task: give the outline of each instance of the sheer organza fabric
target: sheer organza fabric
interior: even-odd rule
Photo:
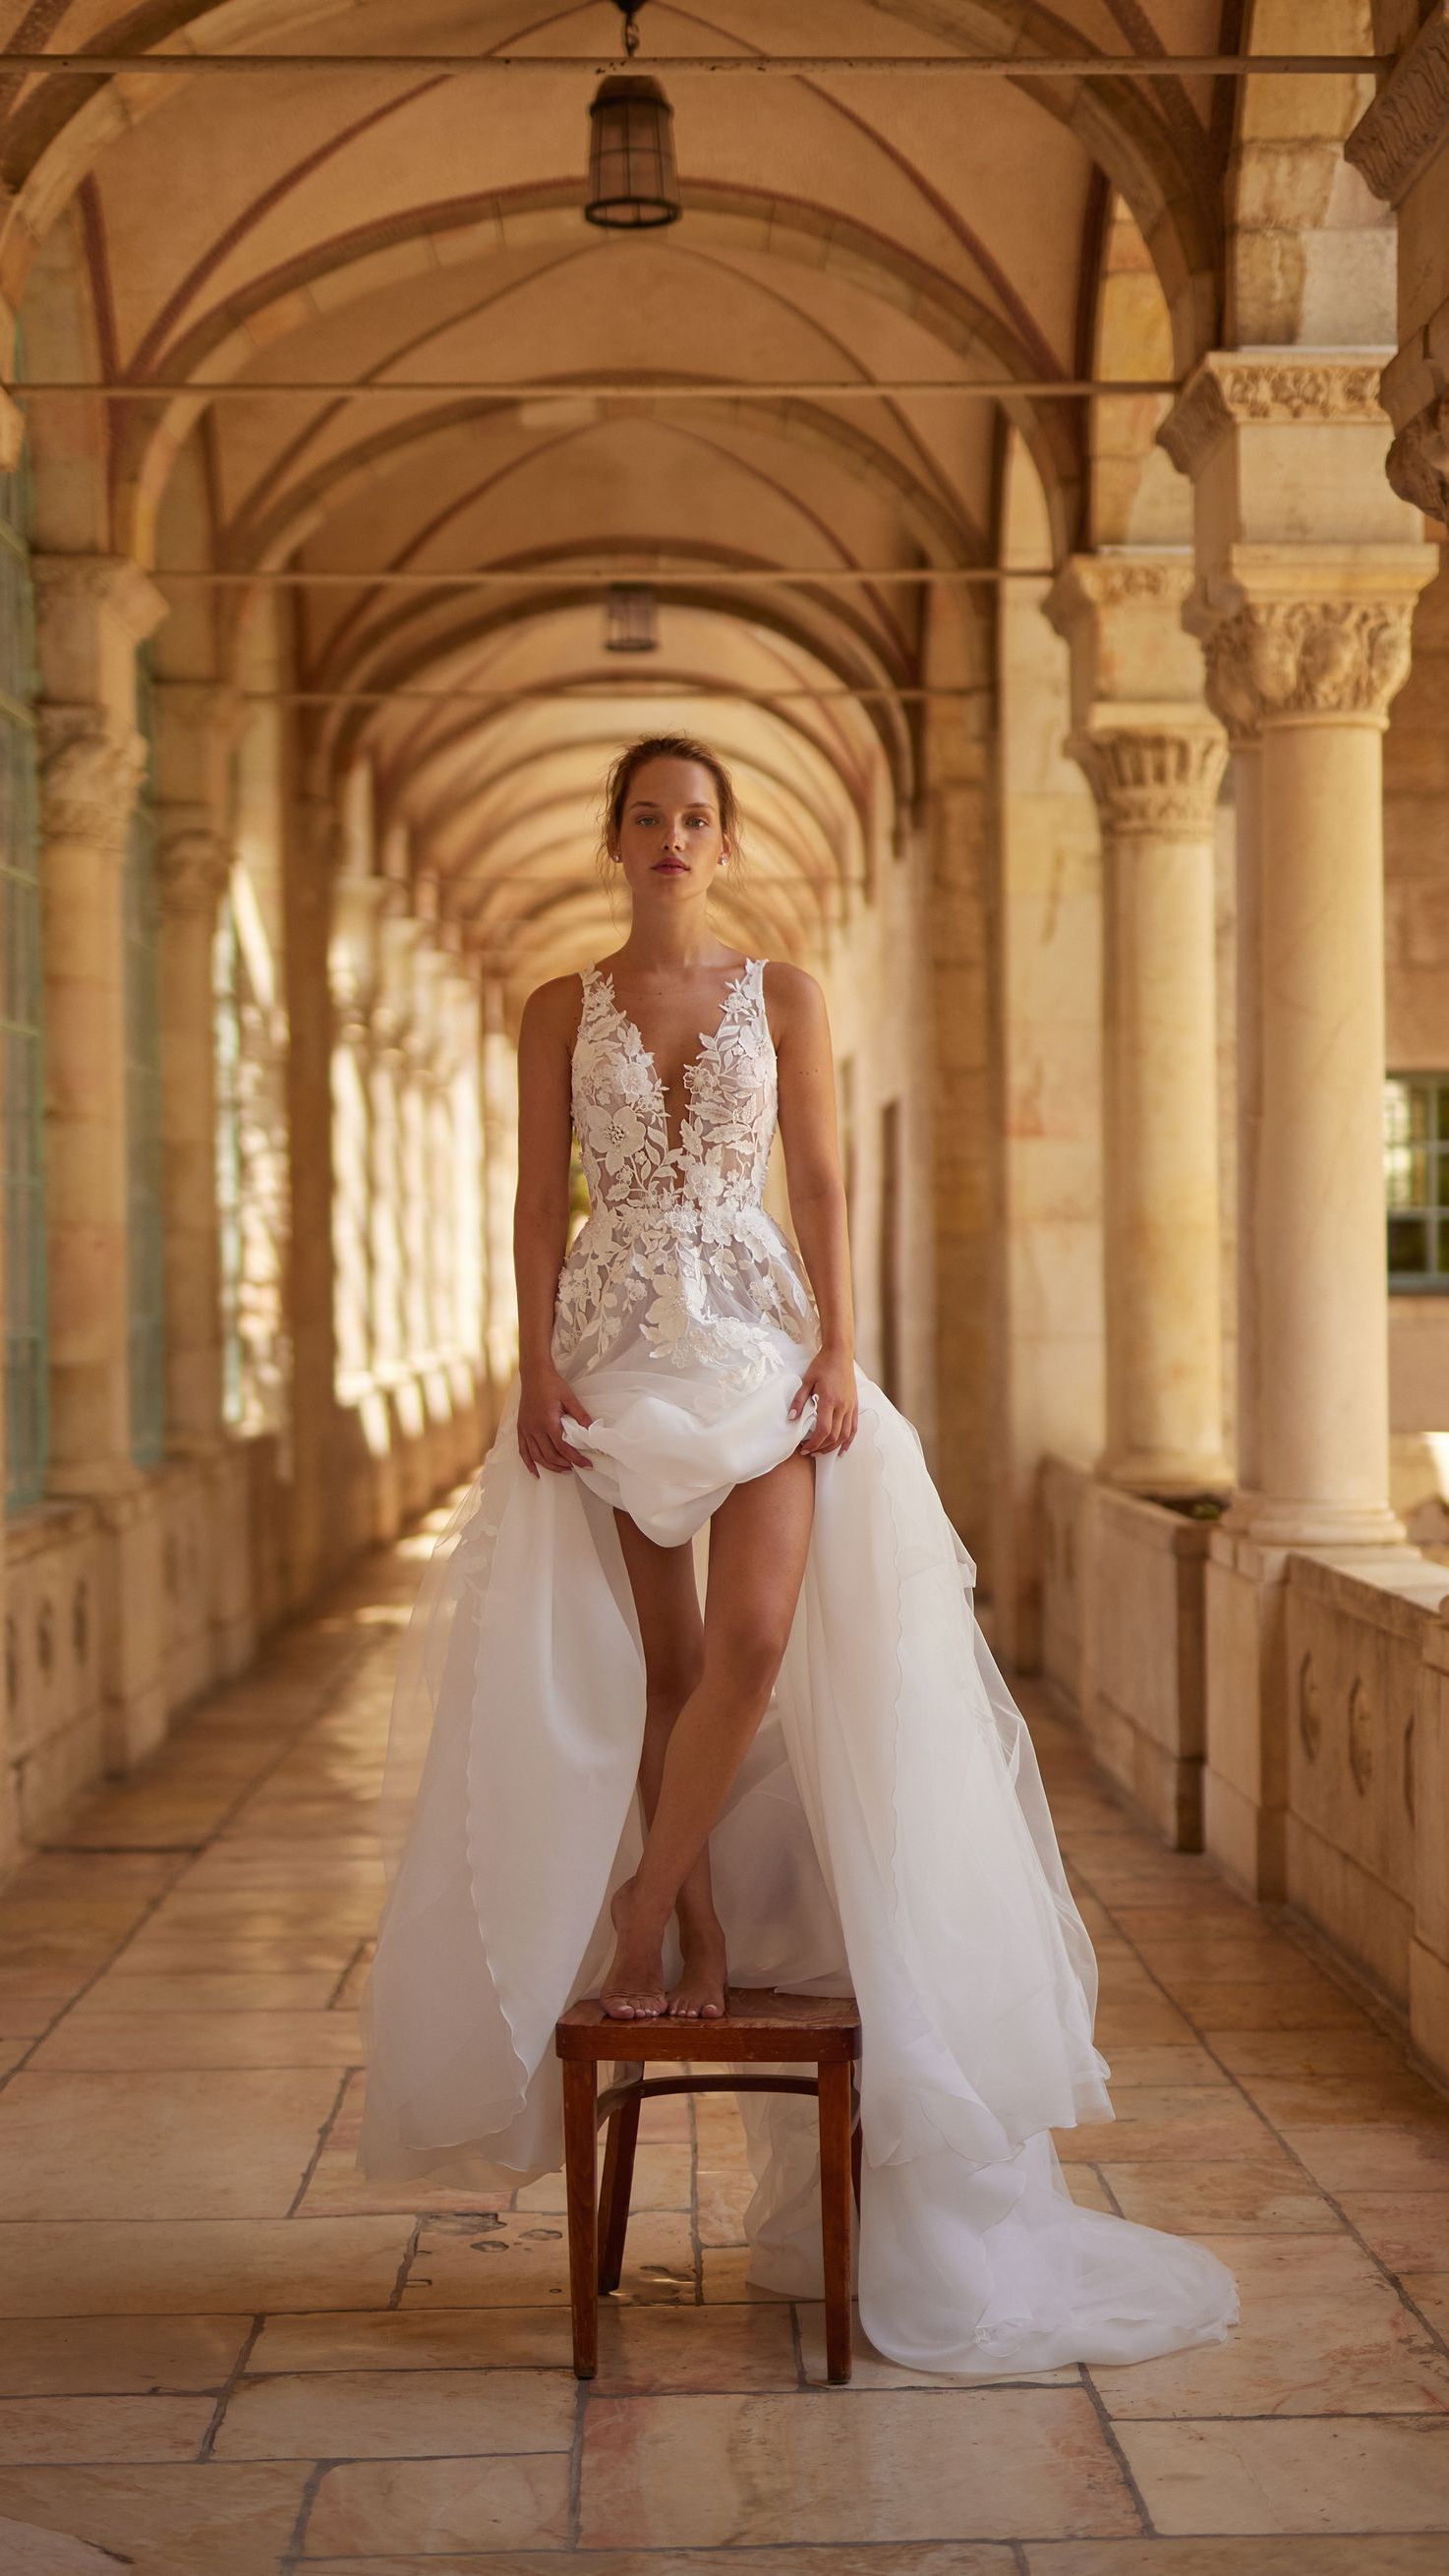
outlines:
[[[691,1110],[672,1149],[652,1061],[597,974],[585,979],[573,1104],[596,1207],[561,1282],[556,1354],[592,1412],[588,1472],[531,1478],[515,1449],[516,1385],[487,1460],[433,1555],[403,1650],[382,1809],[395,1869],[365,2003],[370,2068],[361,2160],[368,2173],[494,2188],[557,2169],[563,2153],[554,2024],[566,2005],[598,1989],[613,1949],[607,1902],[638,1861],[644,1662],[613,1507],[667,1545],[698,1537],[732,1485],[780,1463],[803,1435],[787,1413],[813,1343],[810,1294],[792,1249],[759,1203],[776,1104],[761,962],[750,960],[687,1081]],[[860,1372],[861,1431],[849,1452],[817,1462],[815,1522],[802,1596],[775,1696],[709,1845],[734,1983],[857,1996],[862,2017],[859,2308],[876,2348],[909,2367],[966,2376],[1135,2359],[1223,2337],[1237,2310],[1232,2278],[1206,2249],[1072,2203],[1048,2131],[1112,2116],[1093,2028],[1096,1963],[1064,1873],[1028,1732],[972,1616],[973,1568],[943,1512],[913,1428]],[[746,2220],[754,2282],[786,2294],[820,2295],[818,2171],[812,2106],[795,2097],[739,2096],[756,2185]]]

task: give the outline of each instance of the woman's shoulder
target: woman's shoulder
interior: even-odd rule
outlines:
[[[824,1016],[826,1007],[823,990],[817,978],[807,970],[787,961],[764,959],[763,963],[763,988],[777,1025],[811,1020]]]
[[[579,973],[573,972],[551,978],[533,988],[524,1002],[520,1037],[525,1030],[545,1037],[556,1034],[571,1037],[580,1013],[582,997],[582,980]]]

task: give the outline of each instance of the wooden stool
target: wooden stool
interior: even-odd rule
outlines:
[[[596,1999],[574,2005],[556,2024],[556,2047],[562,2066],[567,2201],[575,2374],[586,2379],[597,2372],[597,2295],[617,2288],[621,2274],[641,2102],[647,2098],[675,2093],[765,2091],[818,2095],[827,2378],[842,2383],[851,2377],[851,2199],[860,2189],[859,2131],[852,2132],[851,2070],[861,2045],[856,2001],[730,1989],[724,2017],[624,2021],[607,2017]],[[815,2067],[814,2076],[684,2073],[649,2079],[641,2071],[646,2064],[685,2061],[792,2062]],[[601,2193],[596,2206],[598,2126],[609,2120]],[[597,2094],[597,2066],[614,2060],[621,2078]]]

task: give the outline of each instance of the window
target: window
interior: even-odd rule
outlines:
[[[146,764],[129,823],[123,873],[123,899],[130,1425],[131,1456],[137,1467],[149,1467],[160,1461],[164,1440],[163,1223],[161,1152],[161,1085],[158,974],[157,834],[154,799],[153,702],[150,662],[143,648],[137,661],[137,724],[146,748]]]
[[[1390,1076],[1385,1089],[1385,1133],[1389,1282],[1392,1292],[1449,1292],[1449,1073]]]
[[[40,1498],[46,1467],[47,1334],[43,1141],[43,965],[41,944],[33,611],[27,540],[30,512],[25,460],[15,472],[0,477],[0,950],[3,954],[3,991],[0,995],[0,1073],[4,1094],[4,1155],[3,1160],[7,1510],[23,1510]]]

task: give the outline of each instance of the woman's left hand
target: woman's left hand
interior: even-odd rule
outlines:
[[[855,1438],[858,1426],[858,1402],[853,1361],[842,1354],[822,1348],[807,1371],[789,1409],[789,1419],[798,1419],[813,1394],[816,1402],[816,1419],[812,1431],[799,1445],[799,1454],[812,1455],[835,1451],[843,1455]]]

